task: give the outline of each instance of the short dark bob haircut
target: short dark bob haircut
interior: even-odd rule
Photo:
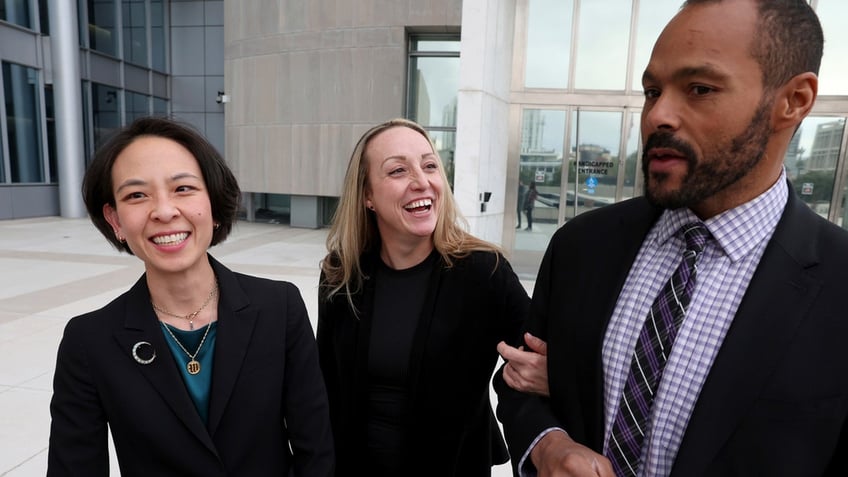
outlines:
[[[209,195],[213,220],[218,226],[213,232],[211,245],[215,245],[225,240],[230,233],[238,211],[240,195],[240,189],[235,177],[218,151],[192,126],[170,118],[158,117],[142,117],[125,127],[120,129],[104,144],[98,148],[84,175],[82,187],[82,195],[91,221],[110,243],[119,250],[132,254],[126,243],[119,241],[110,225],[103,214],[103,207],[106,203],[115,208],[116,202],[113,192],[112,168],[115,161],[125,148],[141,137],[159,137],[172,140],[186,148],[196,159],[200,169]]]

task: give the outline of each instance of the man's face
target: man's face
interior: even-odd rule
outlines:
[[[750,1],[727,1],[722,3],[687,7],[670,22],[658,40],[643,78],[645,104],[642,112],[643,170],[645,177],[645,193],[650,201],[667,208],[689,207],[694,209],[707,203],[733,206],[749,184],[763,158],[765,147],[771,134],[772,99],[763,92],[761,67],[749,52],[756,23],[756,11]]]

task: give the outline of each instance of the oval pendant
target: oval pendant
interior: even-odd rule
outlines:
[[[192,375],[195,375],[199,373],[201,367],[199,362],[193,359],[187,363],[186,368],[188,372]]]

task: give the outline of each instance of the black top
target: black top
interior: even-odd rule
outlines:
[[[399,475],[402,470],[402,451],[406,441],[403,431],[408,412],[407,381],[409,377],[409,363],[415,329],[419,322],[429,278],[439,256],[434,252],[420,264],[404,270],[391,269],[381,261],[377,266],[373,314],[368,364],[369,373],[368,408],[369,414],[367,436],[369,459],[375,466],[373,475]]]

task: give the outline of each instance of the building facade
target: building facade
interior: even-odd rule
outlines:
[[[222,151],[238,177],[244,193],[243,219],[318,228],[330,223],[349,156],[359,135],[372,125],[394,117],[412,118],[428,128],[444,161],[455,195],[473,233],[504,246],[518,272],[533,276],[553,230],[577,214],[641,194],[639,121],[642,104],[641,75],[660,30],[678,9],[682,0],[357,0],[54,0],[5,0],[0,3],[0,59],[3,73],[0,97],[0,218],[52,215],[80,216],[79,180],[94,147],[114,129],[144,114],[170,114],[194,124]],[[817,105],[796,134],[785,160],[788,175],[802,199],[822,216],[848,227],[845,204],[848,97],[848,5],[841,0],[810,0],[823,22],[826,41]],[[533,213],[533,230],[518,229],[519,182],[535,182],[538,194]]]

